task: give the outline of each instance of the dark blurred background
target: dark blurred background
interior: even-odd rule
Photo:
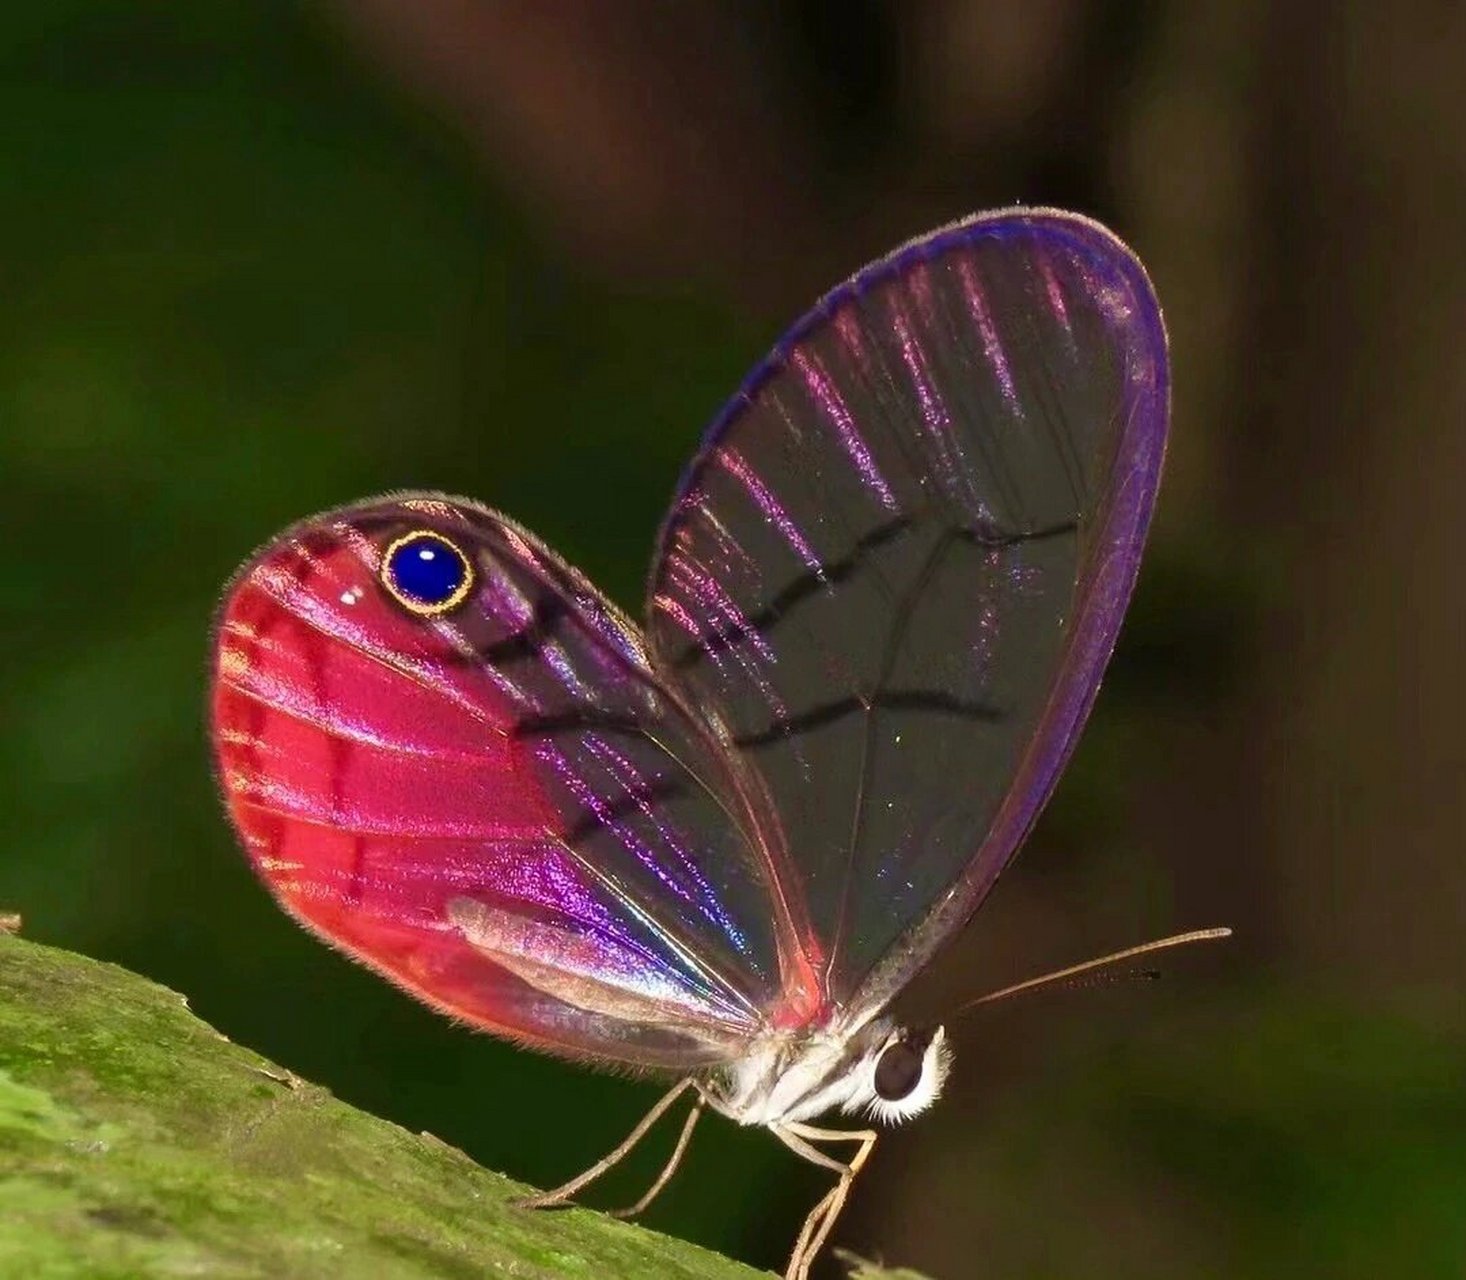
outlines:
[[[1073,207],[1109,221],[1149,263],[1174,336],[1176,411],[1169,471],[1138,597],[1090,732],[1022,861],[910,998],[920,1015],[1020,977],[1178,928],[1230,922],[1236,942],[1167,961],[1165,983],[1034,998],[959,1023],[957,1075],[940,1110],[883,1141],[836,1238],[941,1277],[1466,1276],[1466,740],[1462,734],[1466,451],[1466,10],[1462,6],[936,0],[882,4],[335,0],[317,5],[35,0],[0,15],[0,463],[4,517],[0,907],[22,911],[29,936],[122,962],[177,988],[218,1028],[354,1101],[541,1185],[575,1172],[615,1141],[654,1096],[653,1088],[549,1062],[451,1027],[300,933],[268,902],[233,847],[209,778],[202,722],[208,621],[220,584],[250,549],[297,516],[393,487],[445,487],[515,513],[633,609],[661,507],[704,423],[781,328],[826,287],[900,239],[974,209],[1020,200]],[[823,1182],[765,1136],[710,1122],[651,1222],[772,1266]]]

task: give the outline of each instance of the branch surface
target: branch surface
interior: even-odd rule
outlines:
[[[355,1109],[226,1038],[190,1013],[182,996],[120,968],[0,933],[0,1274],[93,1280],[143,1276],[269,1277],[273,1280],[371,1277],[375,1280],[476,1280],[503,1275],[522,1279],[747,1280],[762,1274],[696,1246],[585,1210],[530,1214],[508,1204],[527,1188],[478,1166],[456,1149]]]

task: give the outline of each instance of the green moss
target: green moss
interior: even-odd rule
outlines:
[[[212,1274],[322,1275],[338,1271],[390,1276],[485,1274],[515,1266],[521,1274],[572,1275],[615,1262],[627,1274],[661,1274],[695,1276],[738,1275],[739,1267],[581,1212],[531,1220],[504,1205],[516,1188],[442,1144],[362,1115],[228,1042],[188,1014],[180,997],[116,969],[14,940],[0,941],[0,1121],[5,1137],[0,1203],[0,1254],[17,1274],[165,1274],[203,1269]]]
[[[192,1015],[179,995],[116,967],[0,935],[0,1274],[97,1280],[138,1276],[452,1278],[513,1277],[665,1277],[671,1280],[736,1280],[756,1272],[691,1245],[585,1210],[532,1215],[509,1204],[525,1188],[483,1169],[444,1143],[364,1114],[229,1041]]]

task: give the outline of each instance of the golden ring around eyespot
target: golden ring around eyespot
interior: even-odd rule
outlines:
[[[475,584],[475,571],[467,555],[454,543],[435,530],[419,528],[395,538],[383,551],[378,576],[383,587],[397,603],[412,614],[422,617],[438,617],[454,610],[467,599]],[[392,570],[394,556],[405,545],[421,538],[431,539],[435,545],[445,548],[457,558],[462,569],[462,581],[450,596],[441,602],[428,604],[407,595],[397,587]]]

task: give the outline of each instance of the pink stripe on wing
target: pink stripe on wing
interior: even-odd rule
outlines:
[[[715,458],[724,469],[741,483],[769,522],[779,531],[808,569],[822,581],[824,580],[823,565],[778,500],[737,450],[728,444],[716,449]]]
[[[1010,368],[989,309],[982,285],[969,258],[961,257],[956,264],[966,300],[982,340],[985,355],[996,376],[1004,398],[1013,413],[1022,414]]]
[[[796,352],[791,362],[823,415],[835,428],[842,446],[864,481],[888,511],[895,511],[897,507],[892,491],[873,460],[868,446],[856,427],[848,408],[828,374],[814,357],[803,352]]]
[[[1044,280],[1046,292],[1052,310],[1072,342],[1072,328],[1061,284],[1054,270],[1053,263],[1047,255],[1038,255],[1037,260],[1037,267]]]

